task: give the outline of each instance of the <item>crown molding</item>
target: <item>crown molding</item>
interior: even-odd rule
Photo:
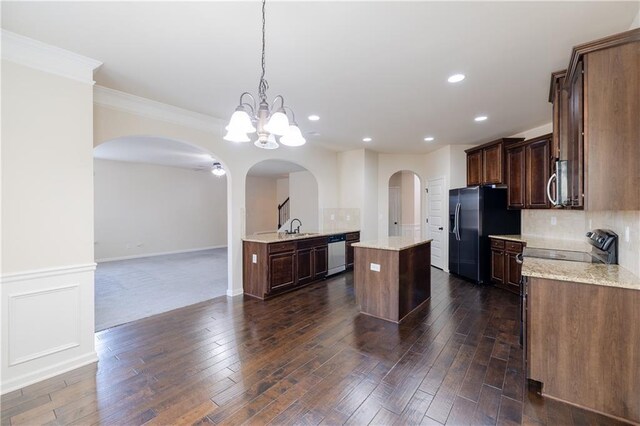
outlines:
[[[64,49],[54,46],[2,29],[1,32],[2,58],[25,66],[82,82],[85,83],[94,84],[93,75],[94,70],[101,66],[102,62],[86,57]]]
[[[149,118],[189,127],[208,132],[214,132],[219,133],[225,125],[224,121],[218,118],[149,99],[102,86],[96,85],[94,88],[94,102],[95,104],[143,116]]]

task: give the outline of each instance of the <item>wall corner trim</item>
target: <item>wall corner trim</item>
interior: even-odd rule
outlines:
[[[149,118],[167,122],[211,133],[221,133],[226,123],[224,120],[211,116],[131,94],[102,86],[96,85],[94,88],[94,103],[98,105],[138,115]]]
[[[102,62],[64,49],[35,40],[13,32],[1,29],[2,58],[25,66],[92,85],[94,84],[93,75],[94,70],[101,66]]]

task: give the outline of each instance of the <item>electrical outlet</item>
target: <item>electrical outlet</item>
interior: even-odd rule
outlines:
[[[335,220],[335,214],[331,214],[330,216],[330,220],[333,220],[331,221]]]
[[[624,237],[624,241],[628,243],[629,241],[630,243],[630,227],[628,226],[625,227]]]
[[[350,220],[350,215],[346,215],[346,220]]]
[[[551,225],[553,226],[557,225],[557,218],[556,216],[552,216],[551,219]]]
[[[256,264],[257,262],[257,254],[252,254],[252,263]]]
[[[380,264],[374,263],[370,263],[370,269],[371,271],[380,272]]]

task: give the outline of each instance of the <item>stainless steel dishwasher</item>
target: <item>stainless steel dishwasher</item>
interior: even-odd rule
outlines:
[[[346,234],[338,234],[336,235],[332,235],[328,237],[328,271],[327,275],[332,275],[344,271],[346,268]]]

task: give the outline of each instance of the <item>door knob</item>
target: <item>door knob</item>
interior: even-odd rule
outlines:
[[[399,224],[397,223],[399,222],[394,222],[395,225]]]
[[[439,227],[438,230],[443,230],[443,227]]]

